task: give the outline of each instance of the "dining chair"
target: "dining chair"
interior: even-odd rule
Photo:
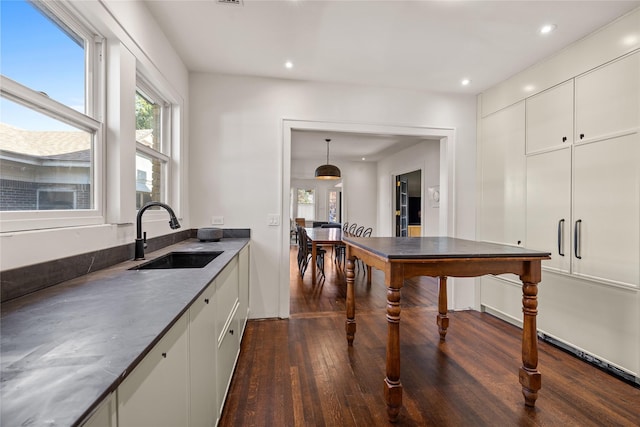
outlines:
[[[299,239],[298,248],[298,264],[301,277],[304,279],[304,275],[307,269],[309,261],[311,261],[312,255],[312,244],[308,236],[304,227],[298,226]],[[319,273],[323,279],[325,278],[324,265],[324,256],[327,251],[322,248],[317,246],[316,253],[316,264]]]
[[[359,226],[361,227],[358,227],[354,234],[355,234],[356,237],[361,237],[363,233],[364,229],[364,226]]]
[[[350,225],[348,233],[352,235],[355,233],[357,227],[358,227],[357,223],[354,223]]]
[[[297,245],[298,241],[298,233],[297,226],[294,221],[295,220],[290,219],[290,242],[292,237],[295,237],[295,242]]]

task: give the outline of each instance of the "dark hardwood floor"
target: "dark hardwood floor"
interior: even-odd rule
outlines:
[[[539,342],[539,369],[542,374],[542,386],[535,408],[525,408],[518,379],[518,369],[521,364],[519,329],[488,314],[469,311],[452,313],[446,342],[440,342],[436,322],[437,289],[435,280],[428,278],[406,281],[402,291],[401,337],[403,405],[398,426],[640,426],[640,389],[622,381],[544,342]],[[368,287],[362,269],[356,277],[356,312],[357,330],[353,348],[347,346],[345,335],[345,279],[329,259],[329,249],[326,264],[327,279],[311,286],[310,268],[303,281],[299,278],[294,251],[291,266],[291,319],[252,320],[248,323],[239,359],[219,426],[388,426],[383,396],[383,383],[385,367],[386,323],[385,313],[386,293],[381,273],[374,270],[372,284]]]

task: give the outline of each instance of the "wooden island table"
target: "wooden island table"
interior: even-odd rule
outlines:
[[[384,272],[387,291],[387,308],[386,313],[388,328],[386,355],[385,397],[388,417],[391,422],[397,421],[402,404],[402,386],[400,380],[400,345],[399,338],[400,316],[400,291],[405,279],[417,276],[439,277],[439,293],[437,323],[439,328],[440,339],[444,340],[448,328],[446,277],[475,277],[489,274],[494,275],[509,273],[517,274],[522,281],[523,299],[522,366],[519,371],[519,378],[526,406],[534,407],[541,384],[541,375],[537,369],[538,360],[536,320],[537,312],[537,285],[541,279],[541,261],[551,258],[549,253],[530,250],[518,247],[444,237],[378,237],[362,238],[343,236],[343,241],[347,246],[347,258],[346,333],[348,345],[352,347],[356,329],[355,315],[354,268],[355,257],[367,264]]]

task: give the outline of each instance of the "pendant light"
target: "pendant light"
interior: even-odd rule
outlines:
[[[332,139],[325,139],[327,146],[327,163],[318,167],[315,171],[315,175],[316,179],[326,179],[324,180],[341,179],[341,174],[340,170],[337,166],[329,164],[329,143]]]

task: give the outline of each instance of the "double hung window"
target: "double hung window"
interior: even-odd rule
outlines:
[[[97,224],[103,221],[101,210],[101,184],[102,120],[100,95],[102,41],[60,2],[16,1],[3,1],[0,17],[0,48],[2,55],[0,90],[0,208],[2,212],[1,231],[10,231],[71,225]]]
[[[171,138],[171,104],[165,100],[154,88],[139,77],[135,100],[136,124],[136,208],[140,209],[144,204],[150,201],[168,202],[167,197],[170,168]]]
[[[306,219],[311,220],[315,219],[315,189],[302,189],[298,188],[297,191],[297,217],[301,217]]]

